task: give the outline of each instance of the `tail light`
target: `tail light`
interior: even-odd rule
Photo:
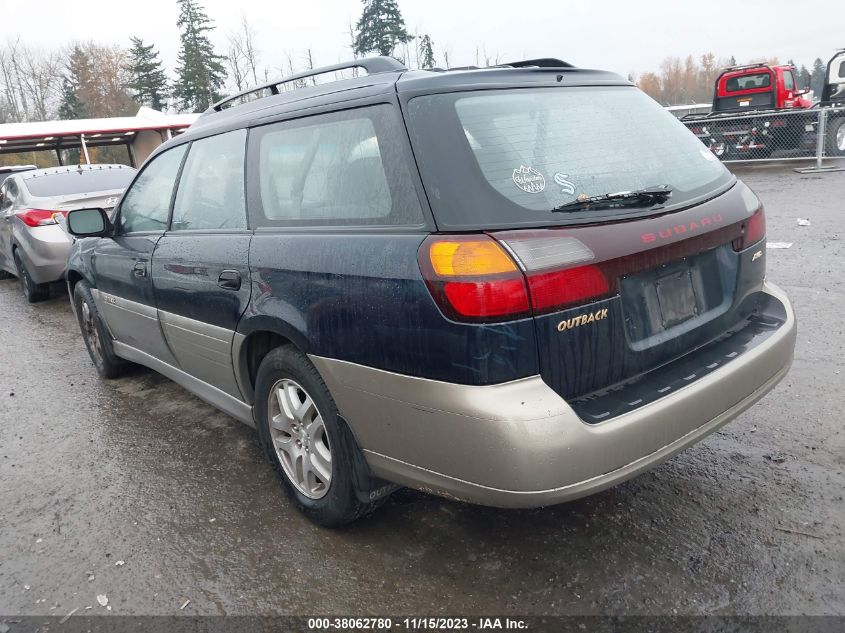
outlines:
[[[27,209],[14,214],[19,218],[28,226],[34,227],[58,224],[56,217],[59,215],[64,216],[68,215],[66,211],[57,211],[38,209]]]
[[[765,213],[762,206],[742,224],[742,235],[733,241],[733,247],[735,251],[741,251],[759,242],[764,238],[766,233],[765,218]]]
[[[444,313],[457,320],[482,321],[502,321],[586,303],[611,294],[610,284],[602,270],[596,265],[574,265],[594,258],[593,253],[580,241],[571,237],[527,237],[497,241],[486,235],[467,236],[431,236],[424,242],[419,254],[420,267],[433,296]]]
[[[491,238],[485,235],[473,236],[431,236],[424,243],[419,252],[419,263],[431,293],[444,313],[459,320],[487,321],[524,316],[530,313],[528,293],[523,275],[507,252]]]

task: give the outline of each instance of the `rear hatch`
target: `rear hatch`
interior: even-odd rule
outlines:
[[[541,377],[564,398],[582,404],[578,412],[588,421],[600,421],[625,410],[599,397],[646,378],[662,368],[708,349],[752,325],[760,310],[760,287],[765,274],[764,215],[755,194],[733,177],[679,121],[633,87],[611,87],[499,90],[428,95],[409,102],[409,125],[415,152],[440,232],[424,243],[419,260],[433,293],[448,319],[481,323],[533,318]],[[659,185],[671,190],[670,197],[659,200],[584,202],[584,197],[652,188]],[[515,263],[514,272],[490,249],[493,243]],[[690,380],[719,365],[711,358]]]

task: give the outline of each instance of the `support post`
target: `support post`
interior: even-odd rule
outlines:
[[[834,164],[827,166],[823,166],[822,162],[824,157],[826,144],[826,131],[827,116],[828,112],[826,108],[818,108],[818,115],[819,119],[818,121],[816,146],[816,167],[797,168],[793,171],[800,173],[820,173],[840,171],[845,171],[845,165],[839,164]]]
[[[81,145],[83,152],[86,164],[90,166],[90,158],[84,134],[81,134],[80,137],[81,141]]]

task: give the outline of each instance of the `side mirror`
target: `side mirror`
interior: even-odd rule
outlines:
[[[77,209],[69,211],[66,217],[66,226],[68,233],[76,237],[92,237],[105,236],[111,234],[112,226],[110,221],[104,209],[100,208],[90,208],[86,209]]]

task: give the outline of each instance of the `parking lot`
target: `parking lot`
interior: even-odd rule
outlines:
[[[774,391],[723,430],[655,470],[594,497],[543,510],[509,511],[477,507],[402,490],[374,515],[338,532],[313,526],[288,504],[263,460],[255,432],[203,403],[164,377],[144,369],[110,383],[96,378],[65,294],[58,292],[46,303],[27,305],[13,280],[0,282],[0,455],[0,613],[62,615],[71,612],[126,614],[667,614],[845,614],[845,435],[842,412],[845,407],[845,280],[845,172],[801,175],[782,165],[736,170],[766,203],[769,242],[792,242],[791,248],[767,250],[769,277],[789,292],[799,317],[799,338],[793,370]]]

